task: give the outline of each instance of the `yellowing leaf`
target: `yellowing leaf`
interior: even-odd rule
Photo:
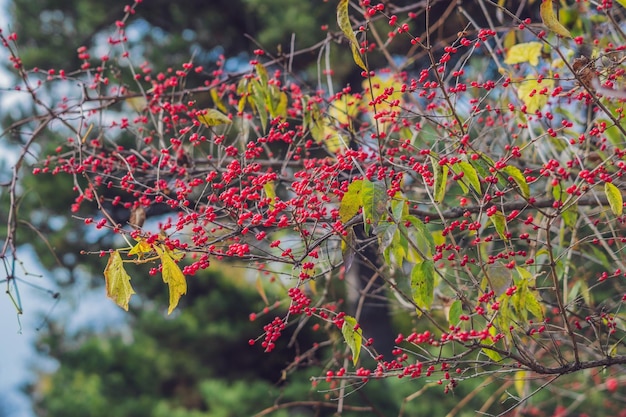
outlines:
[[[169,286],[169,301],[168,314],[170,314],[176,307],[182,295],[186,294],[187,286],[185,277],[179,267],[170,254],[169,249],[162,247],[155,247],[156,250],[161,260],[162,266],[162,273],[163,281]]]
[[[368,234],[370,226],[376,227],[386,211],[387,201],[388,198],[385,185],[383,182],[379,181],[373,182],[366,179],[362,181],[362,184],[361,193],[360,193],[365,223],[365,230]]]
[[[510,65],[527,62],[533,66],[537,66],[539,62],[539,58],[541,54],[542,46],[541,42],[530,42],[513,45],[508,51],[504,63]]]
[[[481,189],[480,180],[477,172],[475,168],[468,162],[464,161],[460,161],[460,162],[454,165],[453,168],[458,166],[458,168],[464,175],[462,183],[467,182],[477,193],[481,193]]]
[[[197,115],[198,120],[202,123],[207,126],[216,126],[226,124],[231,124],[232,120],[228,118],[225,114],[220,111],[216,109],[206,109],[201,113]]]
[[[572,37],[570,33],[559,21],[556,16],[554,12],[552,0],[544,0],[540,6],[540,14],[543,22],[546,27],[550,30],[554,32],[558,35],[571,38]]]
[[[429,310],[432,304],[434,297],[434,290],[435,274],[434,261],[426,260],[421,263],[415,265],[411,272],[411,286],[413,299],[416,305],[422,310]],[[417,311],[418,315],[422,312],[418,309]]]
[[[352,353],[353,365],[357,366],[356,365],[358,361],[360,353],[362,341],[362,331],[360,327],[359,328],[355,318],[351,316],[344,316],[344,322],[342,326],[342,334]]]
[[[345,223],[358,213],[359,209],[362,205],[362,200],[361,193],[363,182],[363,180],[354,180],[349,186],[347,191],[344,195],[341,201],[339,209],[339,213],[341,221]]]
[[[530,190],[526,180],[523,174],[520,169],[512,165],[508,165],[503,169],[504,173],[505,173],[511,177],[513,181],[517,184],[522,195],[526,198],[530,198]]]
[[[348,12],[349,0],[340,0],[340,1],[337,7],[337,20],[339,27],[348,39],[350,43],[354,60],[357,65],[367,72],[367,68],[364,63],[361,57],[359,50],[359,45],[351,25]]]
[[[617,216],[621,216],[623,212],[623,199],[622,195],[620,191],[616,186],[611,183],[606,182],[604,188],[605,193],[607,197],[610,207],[613,213]]]
[[[433,167],[434,179],[434,194],[433,198],[436,203],[443,201],[445,195],[448,175],[449,169],[447,165],[440,165],[438,160],[431,156],[431,163]]]
[[[534,292],[527,288],[524,295],[524,304],[527,310],[533,314],[536,318],[543,319],[544,317],[544,313],[543,308],[537,297]]]
[[[125,310],[128,311],[130,297],[135,293],[130,283],[130,277],[126,272],[123,265],[123,261],[118,251],[114,251],[110,255],[107,265],[104,272],[106,291],[107,296],[113,300],[116,304]]]
[[[502,240],[508,240],[506,236],[506,219],[504,215],[499,210],[494,214],[490,217],[490,218],[495,227],[498,234]]]
[[[626,0],[616,0],[621,6],[626,8]]]
[[[518,97],[524,104],[528,113],[534,113],[543,107],[548,101],[549,94],[539,94],[546,87],[549,91],[554,85],[554,81],[550,79],[543,79],[540,84],[533,75],[528,75],[520,84],[518,87]]]

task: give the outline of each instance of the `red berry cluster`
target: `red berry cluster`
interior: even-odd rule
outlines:
[[[314,311],[313,309],[309,309],[308,307],[311,303],[311,299],[299,288],[291,288],[288,290],[288,294],[292,301],[288,311],[292,314],[301,314],[304,310],[307,315],[311,315]]]
[[[265,339],[262,343],[262,347],[265,348],[265,352],[271,352],[275,347],[275,343],[281,335],[281,333],[285,328],[285,324],[283,320],[279,317],[275,317],[272,322],[264,326],[265,335]]]

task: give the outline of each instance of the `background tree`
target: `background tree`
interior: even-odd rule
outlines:
[[[88,48],[78,49],[82,70],[71,75],[80,88],[59,104],[45,104],[37,83],[66,85],[67,74],[26,72],[14,46],[15,35],[4,38],[28,93],[39,110],[33,133],[18,122],[26,156],[42,131],[55,121],[69,139],[34,170],[36,174],[68,174],[77,196],[72,209],[83,222],[113,237],[112,250],[96,251],[107,258],[107,294],[126,310],[133,292],[125,264],[147,265],[150,275],[161,274],[170,291],[169,313],[187,291],[186,280],[218,259],[233,258],[263,272],[284,294],[289,310],[269,321],[257,343],[270,353],[287,324],[326,326],[342,336],[328,339],[334,350],[331,370],[318,381],[336,389],[340,413],[351,383],[371,385],[376,378],[434,379],[448,394],[478,376],[503,376],[514,390],[500,411],[495,399],[505,391],[496,390],[485,411],[501,413],[527,402],[527,396],[564,375],[607,369],[619,373],[624,363],[621,308],[623,301],[621,250],[623,143],[621,76],[621,8],[575,3],[556,14],[551,1],[540,3],[541,23],[523,18],[493,2],[476,2],[484,11],[482,21],[464,13],[469,25],[459,30],[441,51],[432,47],[430,8],[403,9],[391,4],[360,3],[352,26],[346,0],[337,6],[339,36],[348,40],[356,66],[362,66],[363,83],[336,89],[329,64],[313,90],[300,83],[290,66],[259,50],[247,69],[229,74],[221,60],[198,88],[186,84],[205,69],[192,61],[161,71],[135,61],[125,38],[137,4],[129,8],[112,33],[107,54],[94,60]],[[394,339],[393,360],[379,356],[377,342],[368,340],[369,327],[361,319],[367,295],[385,305],[391,299],[407,330]],[[355,312],[346,316],[340,280],[349,275],[355,259],[370,269],[355,292]],[[14,239],[17,187],[8,183],[10,205],[7,249]],[[411,26],[420,16],[427,23],[426,37],[416,36]],[[144,224],[148,210],[171,211],[170,216]],[[379,54],[389,66],[375,73],[369,61]],[[616,392],[620,380],[610,377],[602,388]],[[200,93],[210,96],[208,108],[193,99]],[[555,402],[544,409],[560,413]],[[379,260],[369,254],[378,246]],[[392,52],[405,48],[404,58]]]

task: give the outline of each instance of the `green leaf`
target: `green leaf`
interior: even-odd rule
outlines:
[[[450,306],[450,307],[448,311],[448,321],[451,326],[455,326],[459,324],[461,313],[462,315],[462,302],[459,300],[455,300]]]
[[[135,292],[130,283],[131,278],[126,272],[123,265],[123,261],[118,251],[114,251],[110,255],[109,259],[104,271],[106,291],[107,296],[115,302],[119,306],[128,312],[130,298]]]
[[[514,166],[508,165],[503,170],[503,172],[509,175],[519,188],[522,195],[527,199],[530,197],[530,192],[529,187],[525,178],[522,172],[518,168]]]
[[[250,86],[252,91],[252,95],[248,96],[248,100],[258,113],[260,122],[261,122],[263,132],[265,132],[267,127],[268,115],[265,98],[267,93],[266,91],[266,87],[264,87],[256,80],[252,80]]]
[[[490,359],[495,362],[498,362],[502,360],[502,358],[500,354],[499,353],[488,348],[482,348],[482,353],[483,353]]]
[[[432,233],[428,229],[420,219],[412,215],[405,215],[402,220],[405,221],[409,221],[414,228],[415,228],[417,233],[415,237],[416,241],[416,245],[423,255],[430,257],[435,248],[435,244]]]
[[[345,272],[349,271],[353,263],[355,256],[354,243],[356,239],[353,228],[352,226],[348,231],[348,232],[344,239],[342,239],[341,244],[342,255]]]
[[[557,201],[564,202],[566,198],[566,194],[564,193],[563,192],[560,182],[558,183],[552,187],[552,194],[555,201]]]
[[[508,240],[506,236],[506,219],[504,215],[498,209],[490,218],[498,234],[502,240]]]
[[[360,355],[361,346],[362,342],[362,331],[357,322],[355,318],[351,316],[344,316],[344,322],[342,326],[342,334],[352,353],[353,366],[356,366]]]
[[[386,212],[387,198],[386,188],[383,182],[378,181],[374,182],[364,179],[362,181],[362,185],[360,194],[363,208],[363,212],[365,224],[364,226],[366,234],[369,234],[369,230],[372,225],[375,227]]]
[[[571,229],[575,228],[578,217],[578,205],[574,204],[566,210],[561,213],[565,226],[566,226]]]
[[[411,286],[413,299],[417,306],[422,310],[429,310],[432,304],[434,297],[434,291],[435,273],[434,262],[430,260],[426,260],[414,266],[411,272]],[[420,310],[417,310],[418,314],[421,314]]]
[[[501,355],[497,352],[488,348],[482,348],[481,352],[483,353],[492,360],[492,361],[497,362],[501,361],[502,359]],[[489,329],[489,333],[491,336],[495,336],[497,334],[497,330],[495,326],[491,326]],[[486,343],[492,346],[496,344],[490,339],[487,339]]]
[[[498,297],[498,301],[500,305],[496,317],[496,321],[498,325],[499,331],[506,336],[510,336],[510,328],[513,323],[513,319],[512,308],[510,305],[510,298],[507,294],[502,294]]]
[[[623,200],[622,195],[620,191],[616,186],[609,182],[605,182],[604,190],[609,203],[609,205],[613,213],[617,216],[621,216],[623,212]]]
[[[431,161],[433,169],[434,177],[434,196],[433,196],[435,203],[440,203],[444,198],[446,190],[448,173],[449,169],[447,165],[440,165],[438,160],[431,156]]]
[[[350,219],[356,215],[363,204],[361,193],[362,192],[363,180],[354,180],[349,186],[340,203],[339,212],[340,218],[343,223],[347,223]]]
[[[349,0],[340,0],[340,1],[337,7],[337,20],[339,28],[340,28],[349,41],[351,46],[353,58],[356,64],[367,72],[367,68],[362,59],[359,50],[359,45],[351,25],[348,12]]]

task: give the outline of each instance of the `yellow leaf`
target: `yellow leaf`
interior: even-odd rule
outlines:
[[[540,14],[543,22],[546,27],[550,30],[563,37],[572,37],[570,33],[559,21],[556,16],[554,12],[552,0],[544,0],[540,6]]]
[[[519,397],[522,398],[525,396],[526,378],[526,373],[528,372],[521,370],[523,371],[517,371],[514,378],[515,382],[515,388]]]
[[[342,222],[344,223],[348,222],[351,218],[357,214],[362,205],[362,197],[361,193],[363,184],[363,180],[354,180],[349,186],[341,201],[339,209],[339,214]]]
[[[550,79],[543,79],[540,84],[533,75],[528,75],[520,84],[518,88],[518,98],[525,104],[527,113],[534,113],[545,105],[548,100],[549,94],[540,94],[540,91],[546,88],[549,90],[553,87],[554,81]]]
[[[118,251],[114,251],[110,255],[107,265],[104,272],[106,291],[107,296],[113,300],[116,304],[128,312],[130,298],[135,292],[130,283],[130,277],[126,272],[123,266],[123,261]]]
[[[349,0],[340,0],[337,9],[337,20],[339,27],[350,42],[354,61],[358,66],[367,71],[367,68],[364,63],[360,55],[358,42],[352,28],[349,17],[348,8],[349,4]]]
[[[269,206],[270,209],[274,209],[276,195],[274,182],[272,181],[271,181],[264,184],[263,188],[265,192],[267,198],[270,199]]]
[[[126,99],[125,102],[135,111],[139,113],[142,113],[148,106],[148,104],[144,96],[138,96],[136,97],[131,97]]]
[[[148,244],[145,239],[139,239],[137,244],[128,252],[128,255],[138,255],[139,258],[141,258],[143,254],[148,253],[152,251],[152,245]]]
[[[178,304],[180,297],[186,293],[187,289],[186,279],[179,267],[175,262],[167,248],[161,247],[155,247],[156,250],[161,260],[162,266],[162,273],[163,281],[169,286],[169,301],[168,314],[171,314]]]
[[[226,124],[231,124],[232,120],[228,118],[225,114],[220,111],[216,109],[206,109],[197,115],[197,119],[202,123],[207,126],[216,126]]]
[[[225,113],[228,111],[226,107],[221,100],[216,89],[215,88],[210,90],[210,94],[213,101],[215,105],[220,111]]]
[[[621,6],[626,8],[626,0],[617,0],[617,1]]]
[[[265,305],[269,305],[269,302],[263,286],[263,284],[260,275],[258,275],[256,281],[255,286],[258,292],[265,304]]]
[[[605,193],[607,197],[610,207],[613,213],[617,216],[621,216],[623,212],[623,200],[622,195],[620,191],[616,186],[611,183],[605,182]]]
[[[533,66],[537,66],[539,62],[539,58],[541,54],[542,46],[541,42],[530,42],[513,45],[508,51],[504,63],[510,65],[527,62]]]

